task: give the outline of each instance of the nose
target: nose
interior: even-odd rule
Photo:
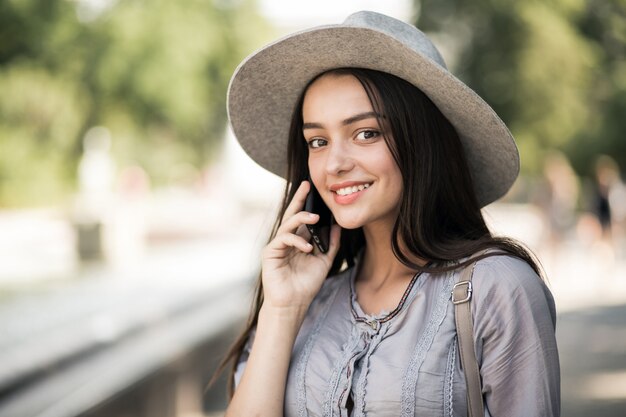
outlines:
[[[354,166],[354,159],[350,152],[350,148],[346,141],[338,140],[333,141],[327,153],[326,166],[326,173],[329,175],[338,175],[342,173],[350,171]]]

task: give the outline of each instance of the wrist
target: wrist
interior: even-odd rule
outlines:
[[[259,312],[259,316],[269,320],[281,322],[286,325],[293,324],[299,327],[307,313],[308,307],[302,306],[274,306],[264,301]]]

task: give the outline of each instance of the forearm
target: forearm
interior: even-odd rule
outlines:
[[[284,396],[287,376],[293,345],[306,311],[298,310],[274,309],[263,306],[260,311],[254,341],[246,367],[239,385],[226,412],[226,417],[253,416],[266,416],[279,417],[283,415]]]

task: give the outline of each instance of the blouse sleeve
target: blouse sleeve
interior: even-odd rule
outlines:
[[[246,366],[250,353],[254,339],[256,331],[256,327],[251,330],[241,355],[238,361],[236,369],[234,375],[234,385],[236,390],[240,382]]]
[[[558,417],[560,413],[560,368],[555,333],[556,314],[554,300],[547,286],[527,263],[509,256],[493,256],[477,262],[473,275],[474,295],[473,310],[475,346],[482,379],[483,394],[487,411],[485,415],[493,417],[514,417],[531,416]]]

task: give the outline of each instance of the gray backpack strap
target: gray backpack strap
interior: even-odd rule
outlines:
[[[473,325],[471,311],[472,285],[472,275],[476,261],[464,268],[458,276],[459,277],[453,288],[452,295],[452,301],[455,307],[455,319],[461,362],[464,371],[467,388],[467,393],[468,413],[469,417],[480,417],[484,416],[484,409],[482,393],[481,380],[474,347],[473,334]]]

